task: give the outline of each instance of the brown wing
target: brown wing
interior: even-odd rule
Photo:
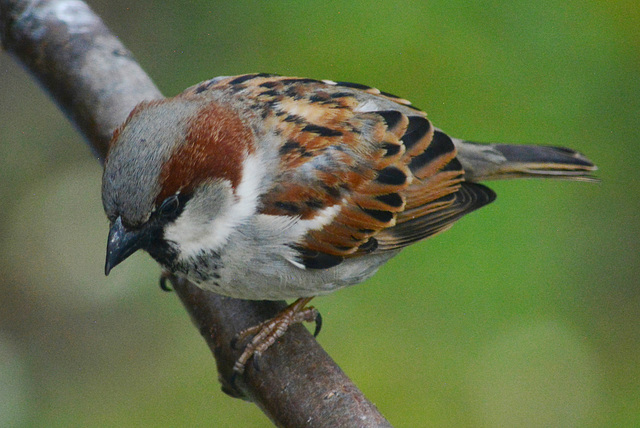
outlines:
[[[405,191],[406,201],[405,210],[398,215],[396,225],[383,231],[377,236],[379,250],[389,250],[403,247],[448,229],[453,223],[466,214],[495,200],[495,193],[485,186],[464,181],[464,171],[455,156],[456,150],[451,139],[441,131],[432,131],[429,143],[423,151],[414,155],[407,161],[414,178],[409,188]],[[408,139],[404,136],[403,141]]]
[[[192,89],[215,87],[233,92],[259,114],[265,126],[280,137],[281,173],[263,199],[261,212],[265,214],[295,216],[303,220],[316,220],[298,247],[303,255],[303,263],[309,268],[326,268],[340,263],[344,258],[403,247],[445,229],[464,214],[491,201],[493,192],[482,186],[463,183],[464,171],[457,160],[455,147],[446,135],[434,129],[423,112],[413,109],[407,101],[362,85],[257,74],[218,79],[200,84]]]

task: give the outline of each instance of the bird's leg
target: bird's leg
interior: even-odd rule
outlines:
[[[242,342],[252,335],[253,337],[235,363],[233,369],[234,375],[240,375],[244,372],[247,361],[253,356],[255,362],[257,358],[275,343],[275,341],[285,334],[290,325],[303,322],[316,322],[316,327],[314,335],[318,334],[323,321],[318,311],[313,307],[306,307],[313,297],[306,297],[297,300],[279,313],[274,317],[259,324],[248,328],[239,332],[233,340],[231,346],[235,347],[236,343]]]

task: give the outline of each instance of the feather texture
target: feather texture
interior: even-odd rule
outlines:
[[[456,158],[456,147],[447,135],[434,129],[424,113],[411,107],[408,101],[366,86],[357,84],[257,74],[217,79],[200,84],[187,91],[196,94],[205,90],[226,91],[260,116],[263,124],[279,136],[280,167],[271,187],[261,199],[260,214],[294,216],[304,220],[313,219],[329,207],[338,207],[331,221],[308,231],[297,247],[306,266],[312,268],[336,266],[342,259],[379,251],[396,250],[445,229],[463,215],[493,200],[492,192],[479,185],[463,185],[464,170]]]

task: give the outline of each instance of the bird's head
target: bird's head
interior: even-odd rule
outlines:
[[[178,259],[194,257],[203,252],[212,251],[224,244],[236,217],[247,212],[238,213],[238,204],[242,205],[241,197],[238,193],[246,169],[244,165],[251,154],[252,133],[236,112],[211,99],[195,96],[179,96],[171,99],[142,103],[133,110],[127,120],[114,134],[105,165],[102,188],[103,206],[111,225],[108,240],[105,273],[109,271],[139,249],[145,250],[164,266],[169,267]],[[245,206],[244,211],[253,209]]]

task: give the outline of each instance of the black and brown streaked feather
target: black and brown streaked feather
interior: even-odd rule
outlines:
[[[266,129],[270,129],[280,137],[281,172],[261,201],[261,214],[295,216],[305,220],[319,219],[329,208],[338,206],[327,223],[316,229],[309,230],[298,248],[302,255],[302,261],[308,268],[326,268],[338,264],[346,257],[400,248],[445,229],[464,214],[491,201],[492,192],[483,186],[464,183],[464,172],[456,157],[456,149],[449,137],[434,129],[424,113],[412,107],[408,101],[367,86],[349,83],[285,77],[263,74],[254,74],[215,79],[192,87],[187,92],[198,93],[211,89],[227,91],[245,102],[249,109],[260,116]]]

